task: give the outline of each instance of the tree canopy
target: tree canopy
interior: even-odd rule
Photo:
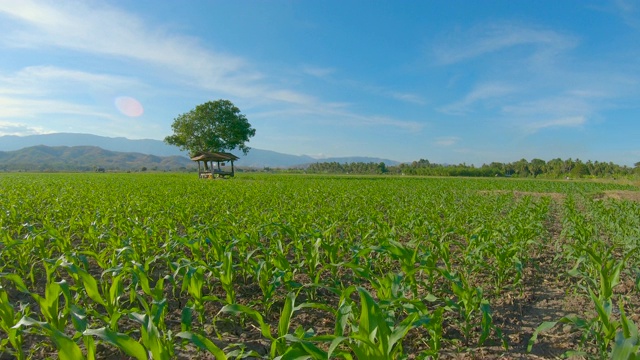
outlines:
[[[312,173],[338,173],[361,174],[397,174],[431,176],[465,176],[484,177],[507,176],[521,177],[564,178],[568,176],[575,178],[604,178],[629,177],[634,174],[634,168],[605,162],[591,161],[584,162],[579,159],[571,159],[563,160],[558,158],[547,161],[536,159],[529,161],[523,159],[510,163],[494,162],[477,167],[473,165],[460,164],[458,165],[433,163],[426,159],[392,166],[381,166],[385,164],[357,162],[350,163],[328,162],[321,162],[310,164],[304,171]],[[635,173],[640,175],[640,166],[636,165]]]
[[[246,155],[251,148],[245,145],[255,134],[255,130],[251,126],[246,117],[231,101],[221,99],[200,104],[194,109],[175,118],[172,127],[174,134],[163,139],[166,143],[177,146],[182,150],[188,150],[192,155],[200,151],[210,151],[217,152],[238,148]]]

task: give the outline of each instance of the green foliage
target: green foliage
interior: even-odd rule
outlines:
[[[194,154],[200,151],[218,151],[231,150],[238,148],[246,154],[250,148],[244,144],[256,133],[247,119],[231,101],[223,99],[204,103],[187,113],[182,114],[175,118],[172,127],[174,134],[165,138],[166,143],[177,146]]]
[[[410,163],[404,163],[392,166],[383,166],[385,163],[363,162],[340,163],[336,162],[317,162],[311,164],[304,170],[309,173],[352,174],[393,174],[435,176],[495,177],[517,177],[521,178],[528,177],[561,178],[568,177],[579,178],[587,176],[601,178],[628,177],[638,171],[639,167],[632,168],[611,163],[592,161],[583,162],[578,159],[553,159],[546,162],[540,159],[533,159],[529,162],[525,159],[510,163],[502,163],[494,162],[477,167],[473,165],[461,164],[454,165],[450,164],[436,164],[424,159]]]

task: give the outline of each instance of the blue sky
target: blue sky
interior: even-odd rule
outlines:
[[[409,161],[425,158],[433,162],[477,164],[524,159],[580,158],[630,165],[640,160],[640,4],[636,1],[515,1],[242,1],[68,1],[0,0],[0,135],[22,135],[58,132],[89,133],[114,137],[162,139],[170,134],[173,118],[208,100],[229,99],[243,111],[257,132],[248,145],[257,148],[318,157],[362,155]]]

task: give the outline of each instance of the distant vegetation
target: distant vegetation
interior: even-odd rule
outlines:
[[[564,160],[557,158],[547,162],[540,159],[535,159],[528,161],[524,159],[509,163],[502,163],[494,162],[477,167],[473,165],[462,164],[454,165],[432,163],[424,159],[410,163],[405,163],[394,166],[387,166],[383,163],[349,163],[327,162],[310,164],[305,172],[313,173],[352,174],[394,174],[436,176],[502,177],[526,177],[559,178],[569,177],[574,178],[610,178],[636,176],[640,175],[640,162],[634,168],[619,165],[609,162],[588,161],[584,162],[579,159],[570,159]]]
[[[588,161],[584,162],[579,159],[555,159],[548,161],[537,159],[529,161],[524,159],[509,163],[494,162],[477,167],[473,165],[463,164],[454,165],[433,163],[424,159],[410,163],[397,163],[389,160],[361,157],[350,157],[326,159],[322,162],[307,162],[312,158],[277,153],[264,150],[255,149],[254,159],[242,157],[239,170],[252,171],[304,172],[309,173],[372,175],[378,174],[432,176],[501,177],[572,178],[627,178],[640,176],[640,163],[636,163],[634,167],[623,166],[609,162]],[[13,151],[0,152],[0,171],[70,172],[115,171],[195,171],[195,164],[185,156],[159,156],[133,152],[122,152],[106,150],[95,146],[48,146],[40,145]],[[296,160],[307,163],[292,165]],[[277,162],[280,166],[264,165]]]

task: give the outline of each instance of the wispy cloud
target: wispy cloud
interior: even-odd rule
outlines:
[[[116,92],[120,89],[125,88],[138,88],[147,86],[137,80],[123,76],[100,73],[93,73],[70,69],[66,69],[53,66],[32,66],[24,68],[13,74],[0,75],[0,94],[29,95],[36,96],[46,94],[54,94],[58,95],[69,91],[86,93],[86,89],[99,89],[108,90]]]
[[[440,112],[450,115],[478,115],[492,119],[493,123],[505,129],[513,130],[521,136],[529,136],[544,130],[555,130],[586,127],[595,119],[609,121],[604,115],[608,109],[628,106],[637,93],[637,60],[622,60],[619,54],[609,58],[609,54],[603,54],[600,58],[587,61],[575,57],[572,50],[579,45],[580,39],[573,35],[538,26],[509,23],[497,23],[458,31],[446,43],[442,42],[435,49],[436,58],[439,64],[448,66],[464,62],[482,76],[482,82],[477,84],[463,97],[438,108]],[[620,12],[633,13],[635,7],[622,2]]]
[[[305,74],[320,78],[323,78],[335,73],[336,70],[334,68],[324,67],[320,67],[308,65],[304,66],[302,70]]]
[[[461,141],[461,138],[457,136],[447,136],[443,137],[439,137],[435,139],[435,145],[443,147],[447,147],[452,146],[456,144]]]
[[[41,127],[35,126],[30,125],[22,123],[5,121],[0,121],[0,136],[11,135],[21,136],[32,135],[44,134],[52,132]]]
[[[466,32],[456,32],[448,37],[445,44],[437,46],[434,50],[437,61],[441,64],[451,64],[475,58],[482,55],[499,51],[517,46],[534,46],[534,56],[540,57],[575,47],[577,40],[572,37],[550,30],[510,23],[496,23],[488,25],[478,26]]]
[[[21,47],[37,49],[55,48],[74,51],[115,62],[134,63],[148,71],[155,71],[157,79],[193,89],[201,89],[209,93],[242,99],[251,104],[267,105],[273,111],[279,111],[283,113],[304,112],[311,118],[327,121],[322,116],[333,116],[340,126],[371,124],[404,130],[417,131],[422,126],[416,122],[393,119],[378,115],[365,115],[349,110],[347,106],[334,107],[335,102],[326,101],[309,93],[281,86],[288,81],[271,77],[261,72],[256,64],[245,58],[216,50],[210,45],[205,46],[199,39],[175,34],[164,29],[150,26],[139,17],[104,3],[95,3],[26,0],[0,7],[0,16],[11,19],[14,26],[7,29],[0,42],[4,47]],[[111,84],[115,87],[130,88],[135,80],[126,77],[92,73],[46,66],[39,66],[24,69],[19,73],[5,77],[4,87],[0,78],[0,94],[7,94],[14,90],[9,80],[20,83],[20,79],[39,79],[50,82],[72,82],[88,84]],[[45,105],[37,96],[37,89],[24,87],[23,98],[4,98],[4,102],[11,101],[12,105],[0,112],[0,117],[6,118],[10,116],[25,117],[40,113],[57,111],[61,114],[84,112],[85,115],[105,116],[105,114],[86,106],[55,101]],[[336,69],[308,66],[302,70],[310,76],[323,77],[331,75]],[[404,101],[418,103],[422,100],[416,95],[389,92],[388,96]],[[47,110],[25,110],[24,106],[42,106],[53,105]]]
[[[400,120],[389,117],[381,116],[372,116],[368,117],[364,116],[358,116],[361,121],[362,125],[385,126],[393,127],[398,128],[414,133],[416,133],[420,131],[424,128],[425,124],[419,122],[413,121]]]
[[[544,129],[553,128],[581,127],[587,124],[588,120],[598,109],[604,107],[600,103],[602,98],[606,95],[591,91],[568,91],[564,94],[556,96],[551,96],[533,101],[524,102],[506,106],[503,107],[502,112],[515,125],[520,128],[525,135],[530,135]]]
[[[587,121],[586,117],[580,116],[576,116],[572,117],[560,118],[556,119],[529,123],[525,127],[528,133],[534,133],[544,129],[550,128],[561,127],[570,127],[574,128],[583,126]]]
[[[311,96],[293,91],[287,90],[277,90],[267,94],[267,98],[279,101],[284,102],[301,105],[312,105],[318,103],[317,99]]]
[[[31,118],[47,114],[60,114],[86,116],[96,117],[110,119],[116,119],[112,114],[102,112],[92,107],[64,101],[60,100],[40,99],[34,99],[11,97],[4,97],[0,96],[0,118]]]
[[[518,90],[515,87],[504,83],[488,83],[486,84],[481,84],[475,88],[462,99],[439,108],[438,110],[441,112],[452,115],[464,115],[473,111],[476,106],[480,103],[486,104],[487,101],[495,99],[500,99]]]
[[[14,46],[39,48],[56,47],[98,55],[135,60],[176,75],[176,79],[182,79],[186,76],[189,84],[216,91],[237,96],[250,97],[262,97],[275,89],[267,84],[258,81],[265,78],[242,57],[216,51],[203,47],[197,39],[173,34],[156,28],[152,29],[136,16],[106,5],[97,3],[96,4],[36,1],[25,0],[0,9],[0,12],[20,21],[24,26],[5,35],[4,40],[5,46]]]
[[[622,18],[625,23],[630,26],[636,29],[640,29],[640,19],[639,17],[640,13],[640,9],[636,1],[628,0],[614,0],[613,3],[615,13]]]
[[[252,115],[252,118],[261,119],[271,119],[276,118],[285,119],[289,118],[310,119],[316,122],[322,122],[325,126],[344,127],[373,127],[413,133],[418,133],[428,124],[425,122],[400,119],[388,116],[360,114],[342,109],[341,103],[335,106],[315,106],[293,107],[282,110],[259,112]]]
[[[112,121],[117,121],[115,114],[95,103],[84,104],[77,101],[71,101],[65,96],[69,94],[73,96],[85,97],[90,90],[104,94],[107,99],[113,94],[118,93],[118,89],[144,88],[145,85],[136,80],[121,76],[106,74],[99,74],[50,66],[33,66],[24,68],[13,74],[0,75],[0,119],[12,120],[11,124],[19,124],[13,130],[9,131],[5,129],[5,133],[26,134],[49,132],[49,129],[59,128],[61,123],[65,121],[56,122],[56,116],[61,116],[68,121],[68,117],[84,118],[85,122],[94,121],[99,123],[105,120]],[[28,120],[31,124],[40,122],[41,126],[25,127],[23,122]],[[41,119],[46,116],[46,121]]]
[[[91,84],[95,83],[112,85],[117,86],[129,86],[136,82],[129,78],[121,76],[98,73],[93,73],[70,69],[66,69],[53,66],[30,66],[23,69],[17,73],[17,77],[37,80],[62,79],[87,84]]]
[[[404,102],[411,103],[419,105],[423,105],[427,103],[426,102],[423,97],[417,94],[412,93],[408,93],[396,92],[391,91],[387,93],[392,97],[396,99]]]
[[[568,93],[555,96],[550,96],[532,101],[526,101],[504,106],[501,112],[513,117],[528,117],[544,115],[548,115],[564,117],[569,117],[586,115],[591,114],[594,110],[594,106],[598,103],[592,97],[593,93],[580,94],[582,93]]]

